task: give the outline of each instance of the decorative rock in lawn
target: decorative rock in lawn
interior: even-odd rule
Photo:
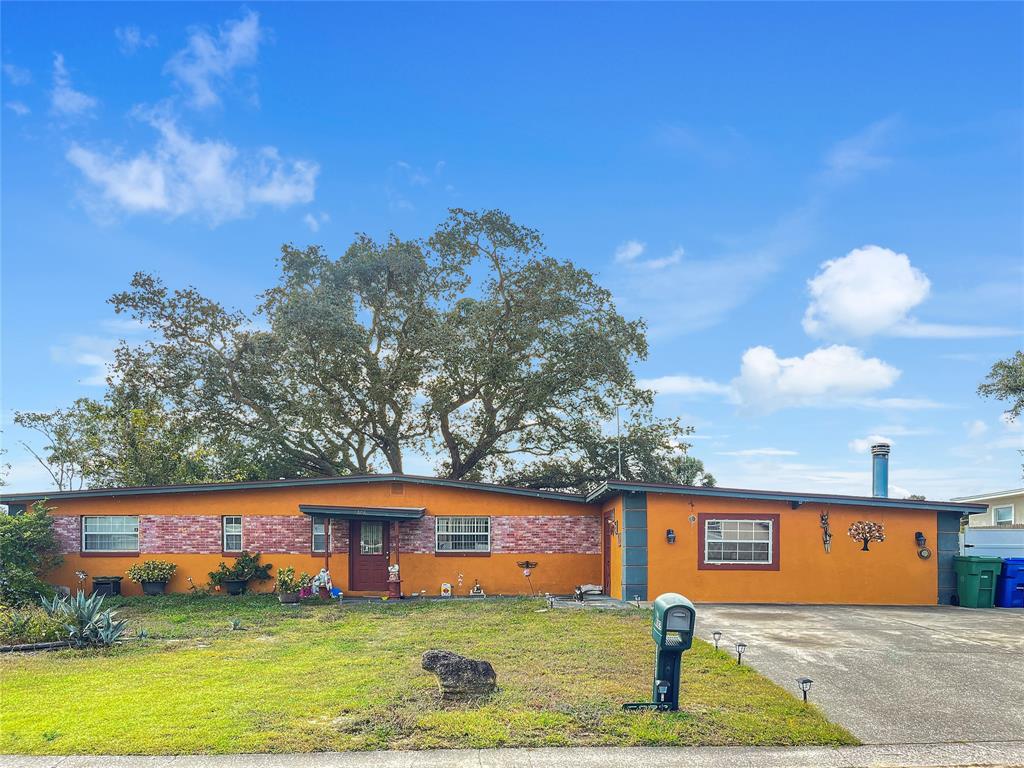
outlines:
[[[427,650],[422,657],[422,668],[437,675],[442,699],[455,699],[489,694],[496,690],[496,674],[490,662],[473,660],[452,652],[441,650]]]

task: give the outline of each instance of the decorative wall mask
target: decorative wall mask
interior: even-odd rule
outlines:
[[[869,543],[872,541],[882,542],[885,540],[884,527],[882,524],[871,521],[856,521],[850,527],[848,533],[852,539],[863,542],[862,551],[869,551]]]
[[[820,514],[820,525],[823,531],[822,538],[825,553],[829,553],[832,536],[830,529],[829,516],[829,512],[824,512]]]

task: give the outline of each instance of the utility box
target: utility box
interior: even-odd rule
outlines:
[[[121,583],[122,577],[116,576],[98,576],[92,578],[93,588],[93,593],[106,596],[119,596],[121,593]]]

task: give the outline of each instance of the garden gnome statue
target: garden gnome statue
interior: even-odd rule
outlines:
[[[401,587],[401,582],[399,574],[399,564],[393,564],[388,566],[388,597],[398,599],[402,597]]]
[[[318,574],[314,577],[311,585],[314,594],[318,594],[322,597],[328,597],[333,586],[329,572],[326,568],[322,568]]]

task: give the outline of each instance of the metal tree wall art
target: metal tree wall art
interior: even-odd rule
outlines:
[[[857,521],[851,525],[848,531],[850,538],[863,542],[862,551],[869,551],[869,542],[874,541],[881,542],[885,540],[884,527],[882,524],[870,521]]]

